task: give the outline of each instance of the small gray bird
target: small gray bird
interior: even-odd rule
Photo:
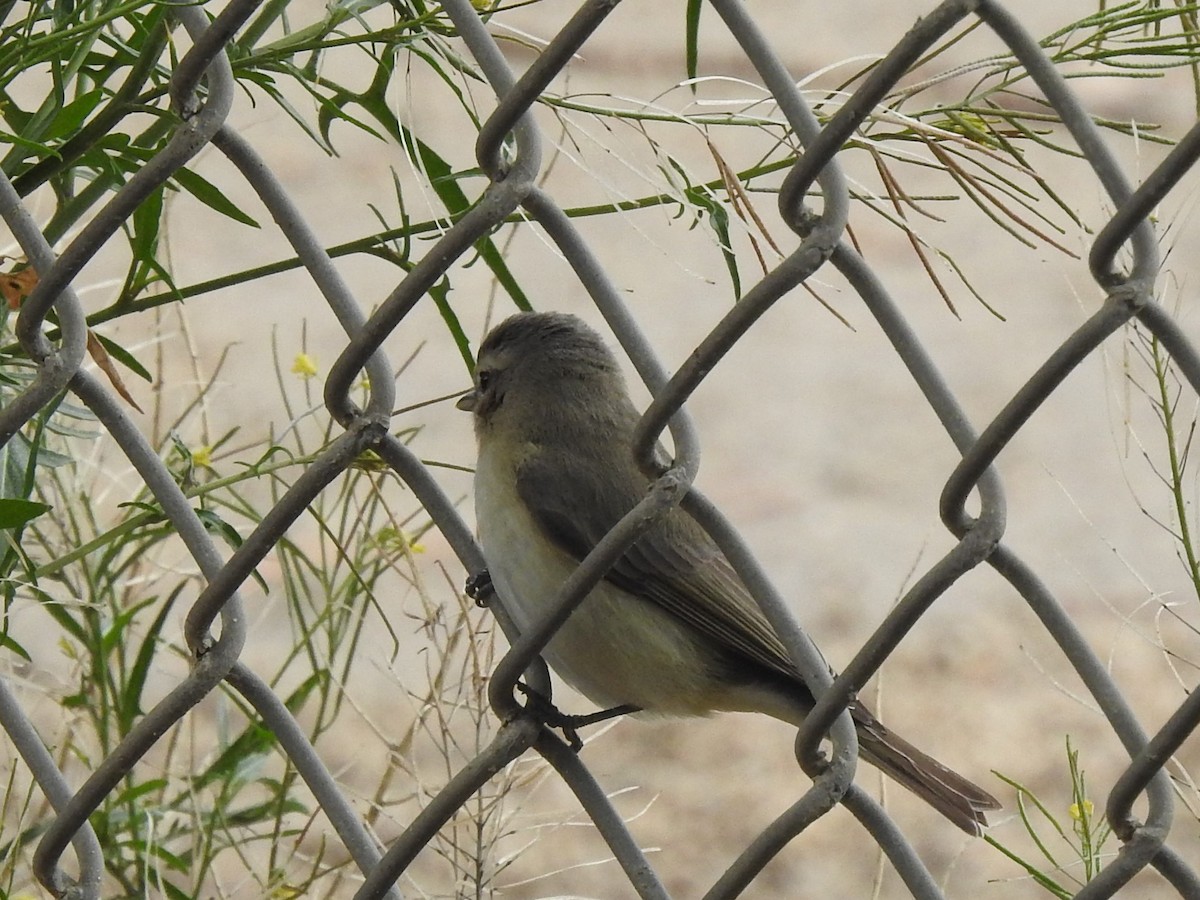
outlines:
[[[634,462],[631,447],[638,416],[615,358],[596,333],[576,317],[551,312],[514,314],[490,332],[479,349],[473,389],[457,401],[458,408],[473,413],[479,453],[474,483],[478,532],[492,585],[520,628],[528,630],[589,550],[645,495],[650,482]],[[674,508],[635,543],[575,611],[546,647],[544,658],[563,679],[602,708],[631,706],[654,715],[704,715],[723,710],[760,712],[798,726],[813,705],[813,697],[769,623],[718,547],[687,513]],[[857,727],[861,756],[918,795],[966,832],[978,836],[987,811],[1000,806],[991,795],[890,732],[857,700],[849,706]]]

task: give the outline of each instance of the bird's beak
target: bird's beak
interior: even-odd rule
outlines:
[[[479,398],[477,391],[472,389],[457,400],[455,405],[457,409],[470,412],[474,411],[477,405]]]

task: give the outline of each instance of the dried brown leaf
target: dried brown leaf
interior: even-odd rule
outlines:
[[[7,304],[10,310],[18,310],[23,302],[33,291],[39,280],[36,270],[30,266],[12,272],[0,274],[0,295]]]
[[[131,406],[140,413],[144,412],[129,392],[124,383],[115,364],[100,340],[90,328],[87,333],[87,350],[92,359],[108,378],[114,390]]]

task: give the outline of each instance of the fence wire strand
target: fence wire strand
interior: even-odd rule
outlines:
[[[62,772],[7,684],[0,682],[0,727],[54,811],[34,856],[35,875],[56,897],[95,898],[103,892],[103,852],[87,819],[160,740],[224,683],[245,698],[306,782],[362,876],[357,898],[400,897],[397,881],[459,808],[503,768],[531,749],[542,755],[573,792],[641,898],[666,898],[668,892],[625,822],[578,755],[527,710],[515,689],[519,679],[550,690],[537,652],[646,527],[679,504],[716,540],[778,632],[819,701],[796,739],[796,759],[814,779],[810,789],[744,848],[706,897],[739,895],[787,844],[840,801],[861,821],[915,898],[942,894],[908,837],[866,793],[852,784],[858,748],[846,706],[951,584],[985,563],[1015,587],[1075,669],[1132,759],[1108,798],[1106,814],[1122,844],[1120,850],[1076,897],[1110,897],[1150,865],[1183,897],[1200,898],[1198,869],[1168,845],[1174,800],[1166,761],[1200,727],[1200,692],[1193,691],[1153,735],[1145,735],[1130,704],[1070,616],[1034,571],[1004,543],[1007,505],[993,461],[1071,372],[1132,319],[1160,341],[1194,391],[1200,392],[1200,354],[1154,297],[1160,259],[1149,216],[1200,158],[1200,124],[1135,189],[1052,61],[1001,2],[949,0],[928,11],[826,123],[820,123],[769,41],[740,0],[710,0],[805,148],[779,191],[780,214],[797,237],[793,249],[743,296],[670,378],[598,259],[553,196],[538,186],[544,144],[530,111],[542,92],[599,29],[619,0],[588,0],[518,78],[470,0],[444,0],[445,11],[495,93],[495,107],[481,127],[475,151],[489,185],[368,317],[280,180],[226,120],[237,97],[225,45],[259,8],[256,0],[232,0],[215,19],[181,1],[170,11],[193,41],[173,73],[174,135],[56,257],[9,180],[0,177],[0,212],[40,278],[22,308],[15,333],[37,368],[36,378],[0,411],[0,438],[11,439],[65,388],[92,411],[135,469],[202,572],[207,585],[188,611],[185,635],[192,654],[190,671],[78,785]],[[470,573],[483,566],[469,527],[417,456],[388,430],[395,400],[391,366],[382,346],[440,279],[511,214],[520,211],[544,230],[610,326],[653,396],[638,431],[637,458],[655,479],[653,491],[582,562],[539,627],[518,635],[501,607],[495,612],[512,645],[490,681],[490,701],[503,724],[489,745],[460,769],[387,848],[379,845],[278,694],[241,659],[249,634],[238,590],[309,504],[365,451],[374,450],[416,496]],[[845,239],[850,195],[837,156],[865,119],[934,43],[968,17],[975,17],[1005,42],[1066,126],[1115,208],[1091,248],[1090,269],[1107,298],[1102,307],[1056,348],[996,416],[977,432],[915,332],[872,268]],[[962,457],[941,494],[941,518],[958,543],[924,571],[836,679],[734,529],[692,485],[700,461],[700,439],[683,405],[717,363],[767,311],[828,262],[844,276],[877,322]],[[223,557],[173,476],[106,385],[82,371],[88,324],[71,282],[149,195],[210,144],[224,155],[259,196],[347,335],[323,388],[326,408],[345,431],[314,459],[235,552]],[[669,468],[657,467],[653,448],[668,430],[676,453]],[[352,399],[364,370],[370,385],[365,406]],[[1149,802],[1144,822],[1131,811],[1139,797]],[[74,847],[73,877],[63,868],[66,848]],[[1125,270],[1115,262],[1124,248],[1132,261]],[[51,310],[58,337],[48,338]],[[807,205],[815,190],[821,211]]]

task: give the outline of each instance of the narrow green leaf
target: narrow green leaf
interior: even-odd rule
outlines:
[[[320,133],[316,138],[323,148],[327,149],[330,155],[336,155],[332,142],[330,131],[334,121],[342,121],[355,126],[381,141],[386,141],[385,137],[361,119],[349,114],[343,104],[331,101],[325,98],[317,98],[319,103],[318,122]]]
[[[208,532],[219,537],[235,550],[241,546],[243,539],[234,527],[225,521],[211,509],[198,508],[194,511]],[[269,588],[264,578],[255,570],[250,574],[256,583],[265,593],[269,593]]]
[[[186,168],[181,168],[175,173],[174,180],[182,189],[213,210],[243,224],[259,228],[259,223],[227,198],[215,185],[196,173]]]
[[[29,653],[20,643],[15,641],[8,633],[0,632],[0,649],[6,649],[11,651],[19,656],[27,662],[33,662]]]
[[[318,128],[314,127],[305,114],[295,107],[267,74],[256,72],[242,74],[243,79],[256,84],[267,93],[284,112],[324,151],[331,156],[336,155],[334,148]],[[322,97],[313,93],[312,95],[321,107],[322,114],[327,101]],[[300,87],[306,87],[306,83],[302,81]]]
[[[124,805],[136,802],[142,797],[155,792],[165,790],[171,784],[167,778],[152,778],[142,782],[133,784],[127,788],[122,790],[113,798],[112,802],[117,805]]]
[[[285,705],[290,712],[294,714],[299,712],[312,694],[327,678],[328,672],[324,670],[317,670],[310,674],[284,701]]]
[[[167,598],[142,641],[133,665],[129,673],[121,693],[119,704],[119,713],[124,733],[142,713],[140,702],[151,666],[161,646],[159,638],[169,613],[186,585],[180,583]]]
[[[231,828],[252,826],[262,823],[274,823],[284,814],[306,815],[311,811],[306,806],[293,798],[272,799],[226,813],[222,818],[222,826]],[[292,829],[287,829],[281,834],[294,834],[299,833]]]
[[[127,298],[136,298],[145,290],[153,285],[164,284],[166,294],[182,299],[180,293],[171,276],[170,271],[156,259],[152,257],[139,261],[128,279],[126,288],[122,293],[122,303]]]
[[[44,503],[16,498],[2,498],[0,502],[0,529],[8,529],[20,527],[48,511],[51,507]]]
[[[252,722],[205,770],[197,775],[193,783],[193,789],[201,789],[219,782],[232,783],[244,763],[251,756],[264,754],[276,744],[277,739],[274,733],[264,725]]]
[[[103,91],[97,88],[82,94],[62,107],[56,114],[42,137],[47,142],[61,138],[73,136],[79,129],[88,116],[97,108],[103,98]]]
[[[710,222],[719,239],[721,251],[729,272],[735,299],[741,299],[742,293],[737,258],[732,248],[730,238],[728,212],[719,204],[715,204],[710,213]]]
[[[430,288],[429,293],[437,308],[469,370],[473,370],[474,364],[474,355],[471,350],[469,339],[465,333],[457,316],[447,299],[450,288],[449,280],[444,278],[436,285]]]
[[[116,646],[123,645],[128,636],[129,625],[134,621],[141,610],[155,602],[156,598],[152,597],[141,601],[132,606],[122,610],[114,616],[101,636],[100,650],[106,657]]]
[[[152,259],[157,249],[163,206],[164,188],[160,187],[138,206],[132,217],[132,225],[133,235],[131,248],[136,260],[141,261]]]
[[[399,126],[403,135],[403,143],[408,147],[416,149],[420,162],[430,179],[431,185],[449,212],[455,216],[463,214],[472,204],[454,177],[452,167],[430,147],[402,126]],[[490,237],[483,237],[476,242],[475,247],[479,255],[508,294],[518,309],[527,311],[532,309],[531,303],[509,268],[500,251]]]
[[[1047,875],[1002,844],[990,835],[985,835],[984,840],[1012,861],[1025,870],[1028,875],[1046,890],[1062,900],[1069,900],[1073,893],[1064,888]]]
[[[473,203],[458,184],[458,176],[448,162],[404,126],[394,114],[387,91],[395,65],[394,53],[380,60],[374,80],[363,93],[354,95],[342,91],[337,100],[338,116],[347,117],[343,107],[348,102],[356,103],[372,116],[410,155],[415,155],[418,166],[427,176],[433,189],[453,218],[467,211]],[[475,249],[518,308],[527,311],[533,307],[490,236],[476,241]],[[322,133],[325,140],[330,140],[327,130],[329,122],[323,120]]]
[[[221,537],[232,548],[236,550],[242,544],[242,538],[235,528],[221,518],[218,514],[211,510],[198,507],[195,512],[207,531]]]
[[[147,382],[153,382],[153,378],[149,371],[134,357],[125,349],[110,339],[93,332],[109,354],[124,366]]]
[[[729,218],[728,211],[720,202],[701,191],[689,192],[689,196],[694,202],[708,213],[707,219],[718,240],[721,252],[730,276],[735,300],[741,300],[742,293],[737,258],[732,248],[729,227]]]
[[[80,620],[73,617],[77,614],[73,607],[62,603],[40,590],[35,590],[35,596],[41,604],[42,610],[56,622],[60,628],[80,644],[88,642],[90,638],[87,630]]]
[[[703,0],[688,0],[686,10],[685,44],[687,78],[692,79],[697,78],[698,64],[698,53],[699,23]],[[697,91],[694,81],[690,86],[693,94]]]
[[[156,841],[145,848],[145,852],[151,855],[156,859],[166,864],[170,870],[178,872],[188,872],[191,866],[188,854],[182,855],[173,852],[160,841]]]

